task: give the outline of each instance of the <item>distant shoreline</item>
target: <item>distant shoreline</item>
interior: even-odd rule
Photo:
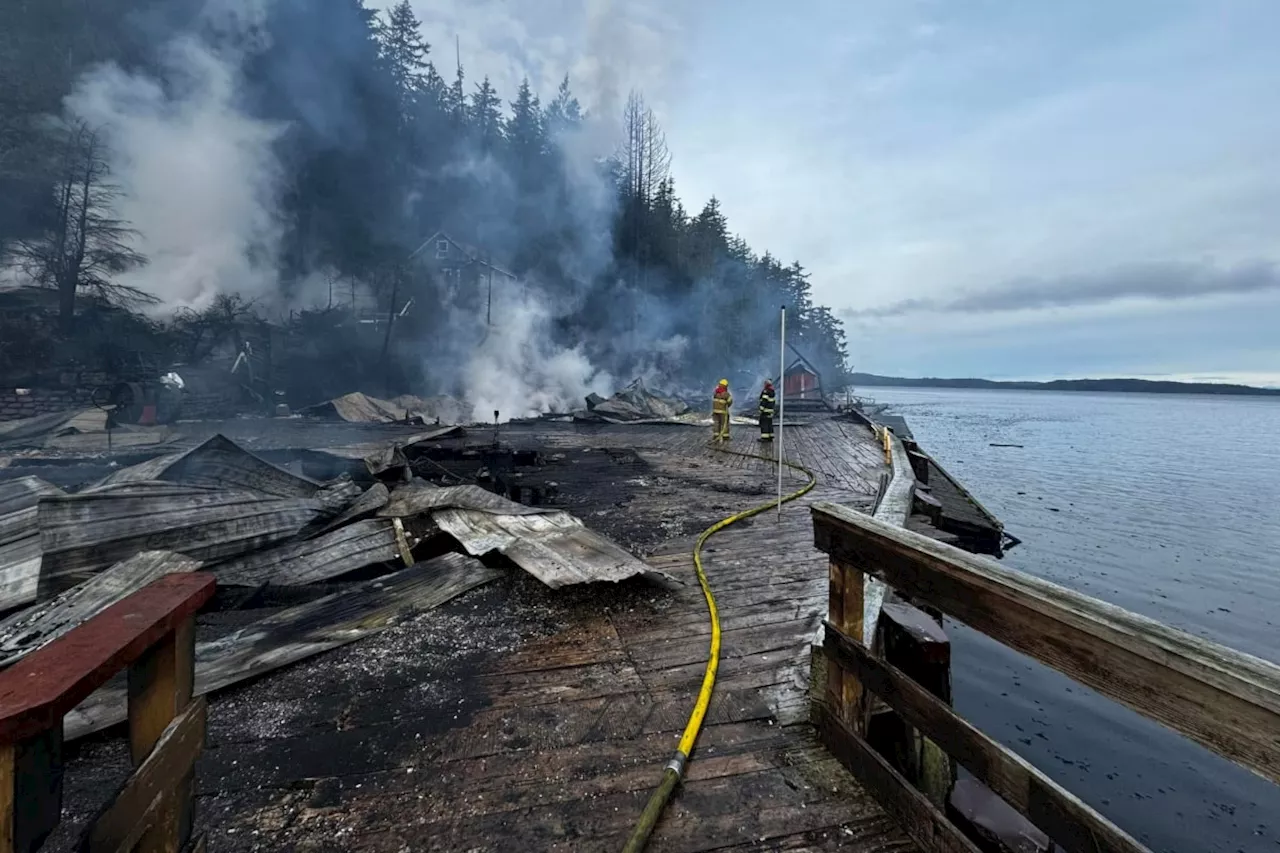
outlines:
[[[855,372],[850,379],[854,387],[897,387],[1053,391],[1078,392],[1128,392],[1166,394],[1195,394],[1280,397],[1280,389],[1231,384],[1158,381],[1127,378],[1111,379],[1056,380],[1045,382],[1000,381],[975,378],[915,378],[893,377]]]

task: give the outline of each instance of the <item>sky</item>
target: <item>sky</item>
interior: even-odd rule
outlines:
[[[632,87],[643,92],[666,130],[677,191],[693,211],[715,194],[731,224],[756,250],[799,261],[811,272],[815,297],[845,320],[855,369],[884,374],[1033,379],[1120,375],[1280,384],[1280,51],[1280,4],[1272,0],[1015,0],[631,0],[414,0],[440,66],[452,67],[456,38],[469,76],[490,75],[508,99],[523,75],[548,96],[565,72],[597,117],[614,115]]]

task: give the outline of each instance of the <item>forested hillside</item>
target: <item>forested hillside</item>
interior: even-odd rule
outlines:
[[[60,291],[58,335],[87,334],[82,308],[87,293],[166,316],[225,315],[314,307],[317,280],[365,289],[391,312],[414,293],[414,312],[430,312],[450,298],[430,274],[408,265],[409,254],[437,229],[478,248],[520,277],[546,322],[532,332],[576,351],[620,381],[656,363],[675,380],[698,381],[735,369],[764,371],[777,360],[776,308],[789,306],[789,338],[825,371],[842,372],[846,361],[843,330],[830,311],[812,303],[807,273],[798,261],[785,262],[735,236],[715,197],[686,210],[670,175],[670,155],[658,121],[639,93],[588,116],[566,77],[555,92],[500,92],[453,57],[451,33],[423,33],[408,1],[381,15],[357,0],[7,0],[0,40],[0,246],[9,283],[31,281]],[[431,363],[473,343],[449,339],[457,323],[405,320],[381,342],[384,357],[422,363],[395,372],[402,391],[450,391]],[[179,160],[172,191],[159,218],[138,206],[166,183],[143,170]],[[225,191],[248,213],[218,218],[204,212]]]

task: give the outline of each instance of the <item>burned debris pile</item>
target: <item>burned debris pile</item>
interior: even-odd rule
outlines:
[[[304,602],[197,645],[196,689],[204,694],[376,633],[401,620],[425,612],[514,568],[523,570],[549,587],[658,575],[645,564],[564,510],[518,503],[519,496],[545,497],[550,484],[528,486],[515,468],[532,460],[498,444],[444,449],[438,440],[461,433],[457,427],[431,430],[377,450],[364,459],[367,476],[343,475],[323,482],[278,467],[218,434],[193,448],[143,461],[70,493],[32,476],[0,482],[0,613],[0,667],[10,665],[157,578],[172,572],[204,570],[218,577],[218,608],[237,608],[268,592],[315,586],[316,594],[293,598]],[[66,720],[68,739],[118,723],[127,711],[122,687],[101,689]]]
[[[613,423],[653,423],[673,420],[690,411],[690,406],[681,400],[656,394],[649,390],[642,379],[638,378],[606,400],[595,395],[586,398],[587,410],[577,416],[579,420]]]
[[[460,401],[448,396],[439,396],[424,398],[411,395],[402,395],[390,400],[384,400],[358,392],[353,392],[304,409],[300,412],[308,417],[352,423],[385,424],[395,423],[414,424],[459,424],[469,421],[468,414]]]

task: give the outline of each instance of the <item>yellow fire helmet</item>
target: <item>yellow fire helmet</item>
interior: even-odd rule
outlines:
[[[727,387],[729,383],[727,379],[721,379],[719,382],[719,386],[723,387]]]

